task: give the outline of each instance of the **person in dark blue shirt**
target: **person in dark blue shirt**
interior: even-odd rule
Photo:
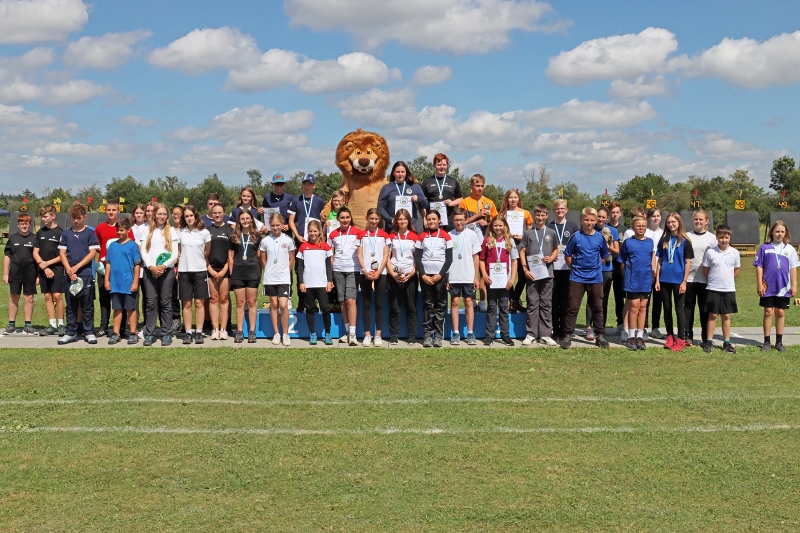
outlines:
[[[426,212],[429,208],[429,203],[421,187],[416,181],[415,177],[404,161],[397,161],[393,166],[388,182],[380,191],[377,208],[387,230],[392,227],[394,216],[400,208],[410,211],[413,221],[417,220],[419,210]],[[398,198],[406,198],[406,200],[398,200]]]
[[[582,211],[581,222],[581,230],[572,237],[567,245],[564,253],[567,265],[571,268],[569,284],[569,300],[564,330],[565,337],[560,346],[565,349],[571,347],[571,336],[574,332],[577,316],[584,294],[587,293],[587,304],[592,308],[593,322],[592,326],[596,337],[596,346],[603,348],[609,348],[604,336],[604,318],[602,305],[603,297],[602,261],[610,254],[607,243],[601,232],[596,230],[597,212],[594,208],[587,207]]]
[[[271,185],[272,183],[272,191],[264,195],[262,203],[264,210],[264,222],[268,225],[269,219],[273,212],[279,212],[287,223],[283,224],[282,231],[291,237],[291,231],[288,224],[289,216],[289,211],[295,199],[293,195],[285,192],[286,188],[286,182],[285,175],[281,172],[275,172],[272,176]]]
[[[633,236],[625,240],[622,245],[616,261],[620,264],[620,270],[623,280],[623,287],[628,308],[626,325],[628,329],[627,346],[630,351],[645,349],[643,334],[646,318],[647,306],[653,281],[655,267],[654,242],[645,235],[647,228],[647,220],[642,216],[635,216],[632,223]]]

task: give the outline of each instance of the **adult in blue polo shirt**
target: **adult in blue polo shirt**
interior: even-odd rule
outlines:
[[[594,229],[603,234],[610,251],[611,255],[604,260],[602,264],[603,290],[603,303],[604,325],[607,323],[608,313],[608,303],[612,287],[613,267],[613,257],[619,253],[619,246],[620,237],[617,229],[606,224],[609,217],[609,212],[607,208],[603,207],[597,208],[598,216],[598,221]],[[591,341],[595,340],[593,329],[589,324],[593,323],[591,309],[588,305],[586,308],[586,321],[587,327],[586,336],[587,340]]]
[[[569,293],[569,301],[565,323],[564,333],[565,337],[561,344],[564,349],[571,347],[571,336],[575,329],[575,324],[584,293],[587,293],[587,304],[592,308],[593,322],[592,326],[596,337],[596,345],[602,348],[608,348],[608,342],[604,339],[603,286],[602,261],[609,256],[609,249],[603,234],[595,229],[597,222],[597,211],[593,208],[587,207],[582,211],[581,220],[582,229],[569,240],[564,253],[567,264],[571,267]]]

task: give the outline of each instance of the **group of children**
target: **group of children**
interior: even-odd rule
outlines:
[[[203,325],[210,321],[211,340],[227,340],[233,291],[238,329],[232,332],[235,342],[256,342],[257,299],[259,287],[269,297],[275,344],[289,345],[289,302],[296,285],[299,312],[305,312],[311,343],[331,344],[331,307],[340,304],[345,333],[338,341],[357,346],[356,323],[360,306],[365,346],[383,346],[384,292],[389,294],[389,344],[398,344],[403,309],[410,344],[416,343],[417,291],[423,294],[423,347],[442,347],[449,292],[452,327],[449,343],[475,345],[475,309],[487,311],[484,345],[494,342],[499,319],[500,342],[511,347],[509,311],[527,312],[525,346],[537,343],[569,349],[584,293],[587,297],[586,336],[600,347],[608,347],[605,332],[610,292],[614,290],[620,335],[629,350],[644,350],[651,299],[653,303],[653,336],[657,338],[661,309],[666,327],[666,348],[678,351],[691,344],[695,305],[699,306],[703,349],[709,353],[717,318],[722,317],[723,350],[736,352],[730,341],[730,314],[737,312],[735,281],[740,265],[739,252],[730,245],[731,228],[721,224],[714,235],[707,230],[708,216],[703,210],[693,214],[694,229],[686,233],[679,213],[669,213],[662,231],[660,210],[633,208],[631,229],[623,228],[619,204],[581,211],[580,226],[566,219],[567,201],[554,201],[555,219],[548,223],[548,207],[540,203],[530,212],[523,209],[518,190],[507,191],[499,210],[483,193],[485,177],[472,175],[470,196],[463,198],[457,181],[446,175],[447,157],[439,153],[434,159],[436,174],[419,184],[405,163],[396,162],[376,208],[369,209],[365,221],[354,221],[341,190],[334,193],[329,206],[314,193],[315,177],[309,173],[302,179],[302,195],[296,198],[285,192],[285,176],[276,172],[259,208],[252,188],[242,189],[236,206],[228,215],[217,194],[209,194],[205,216],[192,205],[169,207],[156,201],[134,207],[131,219],[119,217],[119,203],[110,200],[106,206],[107,221],[89,229],[84,206],[70,206],[71,227],[63,230],[56,223],[56,210],[48,205],[40,210],[42,226],[35,235],[30,231],[32,218],[23,212],[18,218],[19,232],[10,235],[5,251],[4,280],[10,287],[8,334],[15,333],[20,295],[24,295],[24,334],[37,334],[31,324],[37,282],[45,296],[49,325],[41,334],[57,334],[59,345],[76,341],[81,332],[91,345],[103,334],[114,345],[127,335],[128,344],[154,345],[160,321],[160,345],[170,345],[183,316],[183,344],[204,343]],[[796,291],[797,252],[789,243],[788,228],[779,220],[770,229],[770,241],[760,247],[755,263],[764,318],[764,349],[769,351],[772,319],[776,321],[776,349],[783,351],[784,312]],[[100,330],[84,326],[94,324],[95,276],[100,294]],[[317,336],[315,314],[322,313],[323,329]],[[414,227],[418,216],[424,221],[420,232]],[[526,307],[520,303],[521,290],[526,290]],[[459,324],[463,305],[466,325]],[[144,329],[137,331],[142,313]]]

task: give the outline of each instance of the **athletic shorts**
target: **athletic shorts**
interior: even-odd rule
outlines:
[[[40,289],[43,294],[52,294],[63,293],[67,287],[65,284],[65,277],[64,268],[59,269],[53,269],[54,274],[54,278],[47,278],[42,271],[39,275]]]
[[[649,292],[630,292],[626,291],[625,294],[625,299],[643,299],[647,300],[651,297]]]
[[[281,297],[290,298],[290,285],[286,284],[282,284],[280,285],[264,285],[264,291],[266,296],[275,297]]]
[[[791,299],[788,297],[773,296],[771,297],[766,297],[760,298],[759,305],[765,308],[776,308],[785,310],[789,308]]]
[[[36,286],[36,282],[9,282],[10,295],[33,295],[37,294]]]
[[[136,293],[131,294],[117,293],[111,293],[111,306],[112,310],[135,310],[137,299]]]
[[[232,290],[236,289],[251,288],[258,288],[261,281],[260,279],[252,280],[230,279],[230,286]]]
[[[201,272],[178,272],[178,296],[181,301],[193,299],[206,299],[210,297],[210,293],[208,283],[208,274],[206,270]]]
[[[710,290],[708,290],[705,311],[714,315],[737,313],[738,309],[735,292],[721,292]]]
[[[452,297],[456,297],[475,298],[476,291],[473,283],[462,283],[452,284],[451,282],[449,292]]]
[[[333,271],[333,279],[337,295],[339,301],[343,302],[348,299],[356,299],[358,294],[358,287],[360,283],[360,272],[339,272]]]

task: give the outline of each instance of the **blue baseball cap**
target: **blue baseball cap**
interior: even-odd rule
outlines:
[[[310,182],[313,184],[315,184],[315,176],[312,174],[308,173],[303,177],[302,182]]]
[[[286,182],[285,175],[281,172],[276,172],[272,175],[272,180],[270,181],[274,184],[279,183],[284,183]]]

